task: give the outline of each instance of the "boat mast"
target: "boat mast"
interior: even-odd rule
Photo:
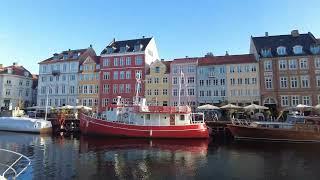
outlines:
[[[137,72],[136,75],[136,91],[135,102],[134,102],[137,106],[139,103],[139,91],[141,83],[141,77],[140,72]]]
[[[184,75],[182,71],[182,69],[180,66],[180,72],[179,83],[178,98],[178,106],[180,106],[181,102],[181,89],[182,87],[181,88],[182,84],[181,86],[182,82],[182,77],[184,77]]]

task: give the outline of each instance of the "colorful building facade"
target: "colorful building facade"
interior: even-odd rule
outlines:
[[[90,45],[90,47],[85,49],[71,50],[64,51],[58,54],[58,53],[53,54],[53,56],[39,63],[40,70],[39,71],[38,91],[37,100],[37,105],[44,107],[46,104],[48,93],[48,105],[53,107],[57,107],[66,105],[70,105],[74,106],[77,105],[78,93],[78,82],[79,66],[80,62],[84,61],[88,56],[96,56],[95,52]]]
[[[319,41],[310,33],[300,34],[297,30],[293,30],[291,34],[283,35],[269,36],[267,32],[264,36],[251,38],[251,42],[250,51],[255,55],[259,62],[261,85],[261,92],[262,104],[271,107],[274,111],[283,109],[289,107],[294,107],[300,104],[311,105],[315,105],[319,103],[320,97],[320,48]]]
[[[144,97],[145,89],[145,79],[146,71],[150,64],[157,59],[159,59],[159,57],[156,45],[154,38],[144,38],[131,40],[117,41],[113,40],[101,53],[100,63],[101,67],[100,84],[100,98],[102,101],[100,107],[100,111],[104,111],[107,104],[111,104],[116,102],[117,96],[121,96],[121,101],[126,104],[132,104],[136,95],[139,97]],[[139,83],[137,82],[137,78],[140,79]]]
[[[32,89],[33,83],[32,78],[32,74],[22,66],[18,65],[17,63],[13,63],[13,65],[5,67],[4,68],[2,64],[0,64],[0,108],[5,109],[13,109],[16,107],[23,108],[27,107],[32,106]]]
[[[92,111],[97,111],[99,106],[100,101],[99,98],[99,90],[100,68],[100,56],[88,56],[84,61],[80,63],[79,74],[79,82],[78,90],[79,94],[78,98],[79,100],[79,104],[85,106],[90,107],[94,110]]]
[[[189,105],[193,108],[196,108],[197,104],[197,72],[198,58],[190,58],[186,57],[188,58],[175,59],[171,62],[170,69],[171,89],[170,96],[170,102],[172,106],[185,105]],[[180,97],[179,95],[180,92]]]
[[[171,84],[170,75],[170,65],[171,61],[157,60],[153,62],[152,62],[146,76],[145,93],[145,97],[149,105],[163,106],[167,106],[170,105],[170,82]]]

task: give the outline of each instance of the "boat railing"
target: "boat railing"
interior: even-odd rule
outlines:
[[[233,125],[237,125],[248,126],[251,124],[250,121],[249,121],[245,119],[232,118],[231,121]]]
[[[1,149],[0,147],[0,178],[8,179],[10,178],[15,179],[24,172],[31,163],[31,160],[27,157],[24,155],[17,152],[5,149]],[[9,160],[7,158],[13,158]]]

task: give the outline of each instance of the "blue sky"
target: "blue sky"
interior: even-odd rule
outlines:
[[[87,48],[91,43],[98,54],[114,37],[119,40],[137,38],[144,36],[151,36],[155,37],[161,58],[168,60],[175,58],[187,56],[201,56],[208,52],[212,52],[216,55],[224,55],[226,50],[231,54],[248,53],[250,36],[261,36],[267,31],[272,35],[289,33],[293,29],[297,29],[301,32],[312,32],[316,37],[320,37],[319,9],[320,1],[316,0],[301,1],[295,0],[267,0],[262,1],[250,0],[223,0],[219,1],[213,0],[185,0],[175,1],[171,0],[154,1],[140,0],[104,1],[92,0],[88,1],[80,0],[74,1],[54,0],[6,0],[1,2],[0,9],[0,63],[7,65],[17,62],[34,73],[38,72],[38,62],[49,57],[54,53],[69,49]]]

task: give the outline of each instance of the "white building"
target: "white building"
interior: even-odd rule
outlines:
[[[66,105],[77,105],[78,93],[78,80],[79,66],[80,62],[84,61],[87,56],[91,55],[96,56],[95,52],[90,44],[90,47],[85,49],[71,50],[64,51],[59,54],[56,53],[52,55],[54,56],[39,63],[39,76],[38,85],[37,106],[46,106],[46,98],[48,93],[48,105],[54,107]]]
[[[5,67],[4,68],[2,64],[0,64],[0,107],[6,109],[17,107],[24,108],[32,105],[32,77],[31,73],[22,66],[20,66],[16,63],[12,63],[14,64],[11,66]]]

